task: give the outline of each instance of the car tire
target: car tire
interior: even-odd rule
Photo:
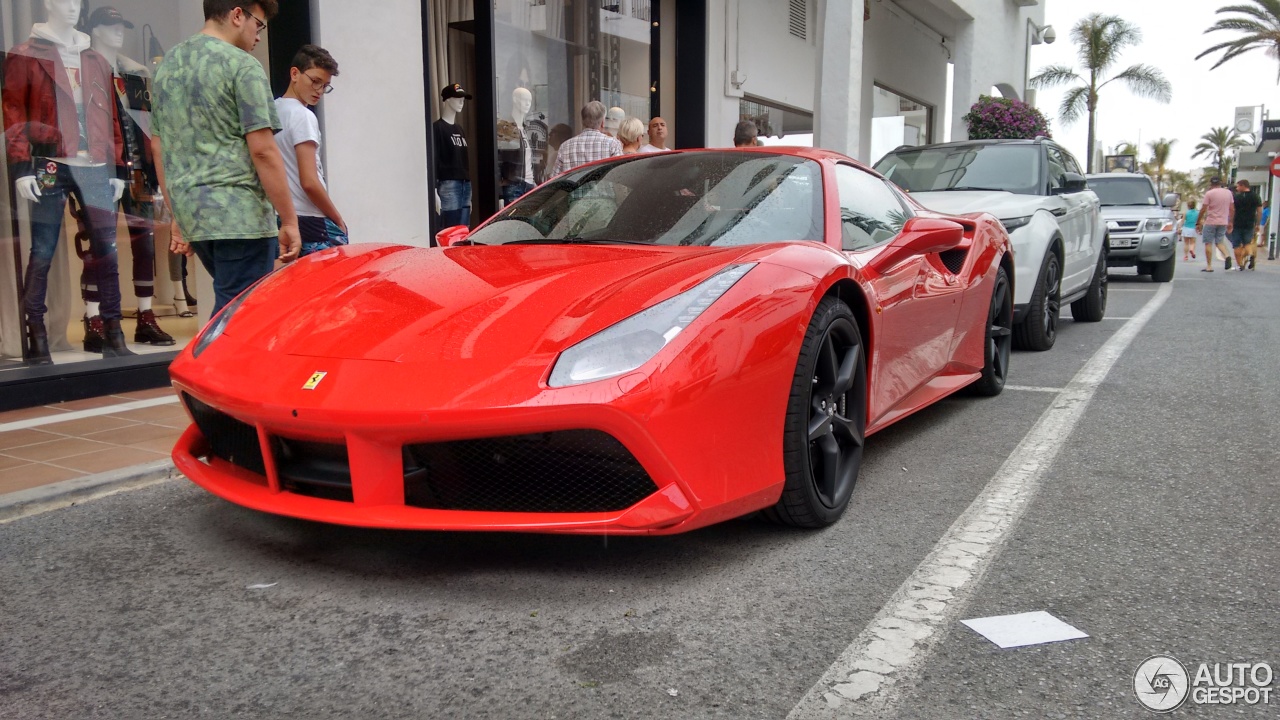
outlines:
[[[1025,319],[1014,328],[1013,342],[1015,348],[1024,350],[1045,351],[1052,348],[1056,340],[1056,334],[1060,313],[1061,285],[1061,264],[1056,254],[1051,249],[1045,258]]]
[[[821,528],[832,524],[839,519],[848,505],[861,465],[865,440],[868,392],[865,350],[857,322],[849,307],[837,298],[827,297],[818,305],[803,341],[788,402],[783,441],[785,482],[781,497],[775,505],[761,512],[765,518],[776,523],[807,528]]]
[[[1143,262],[1138,262],[1135,267],[1138,275],[1151,275],[1153,272],[1153,267],[1151,263]]]
[[[991,397],[999,395],[1005,386],[1012,347],[1013,319],[1012,287],[1009,282],[1007,273],[1003,267],[999,267],[993,288],[985,334],[984,353],[984,364],[980,379],[970,386],[972,394]]]
[[[1104,319],[1108,296],[1108,271],[1105,253],[1100,259],[1085,296],[1071,303],[1070,308],[1073,319],[1078,322],[1098,322]]]
[[[1175,270],[1176,264],[1174,255],[1166,260],[1155,264],[1152,267],[1151,277],[1153,282],[1161,283],[1170,282],[1173,278]]]

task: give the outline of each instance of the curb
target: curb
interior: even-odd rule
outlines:
[[[181,477],[171,460],[167,459],[64,481],[26,490],[0,495],[0,524],[89,501],[125,491],[135,489]]]

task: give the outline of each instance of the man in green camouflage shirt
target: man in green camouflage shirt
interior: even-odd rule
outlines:
[[[281,127],[275,110],[271,88],[261,63],[250,54],[278,7],[277,0],[204,0],[205,25],[202,31],[169,50],[154,79],[153,143],[161,183],[174,218],[171,251],[197,255],[213,277],[215,294],[214,313],[273,268],[278,242],[280,260],[288,263],[297,257],[301,246],[297,218],[289,191],[284,164],[273,136]]]

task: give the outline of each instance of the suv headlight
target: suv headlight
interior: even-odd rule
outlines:
[[[563,352],[557,360],[548,381],[550,387],[565,387],[613,377],[638,368],[654,356],[755,266],[755,262],[729,266],[687,291],[644,310],[576,344]]]
[[[222,335],[234,314],[249,296],[268,275],[257,281],[247,288],[219,311],[219,312],[200,333],[197,337],[192,348],[192,355],[197,358],[217,339]]]
[[[1144,229],[1145,232],[1165,232],[1172,231],[1174,225],[1173,220],[1156,218],[1147,220]]]
[[[1001,219],[1000,221],[1008,233],[1017,229],[1025,226],[1029,224],[1034,216],[1029,215],[1020,217]]]

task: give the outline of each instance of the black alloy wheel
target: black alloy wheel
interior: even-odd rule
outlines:
[[[993,289],[985,338],[984,365],[980,379],[971,386],[974,393],[986,396],[994,396],[1001,393],[1006,383],[1012,348],[1013,324],[1012,294],[1008,276],[1004,268],[999,267]]]
[[[804,339],[788,405],[784,439],[785,486],[779,503],[763,512],[766,517],[776,522],[808,528],[824,527],[837,521],[847,507],[861,466],[864,450],[868,395],[865,352],[857,322],[847,305],[836,298],[826,298],[820,303]]]
[[[1055,342],[1061,307],[1061,287],[1060,262],[1056,253],[1050,250],[1044,262],[1040,276],[1033,294],[1027,316],[1015,329],[1014,338],[1016,348],[1042,352],[1051,349]]]

